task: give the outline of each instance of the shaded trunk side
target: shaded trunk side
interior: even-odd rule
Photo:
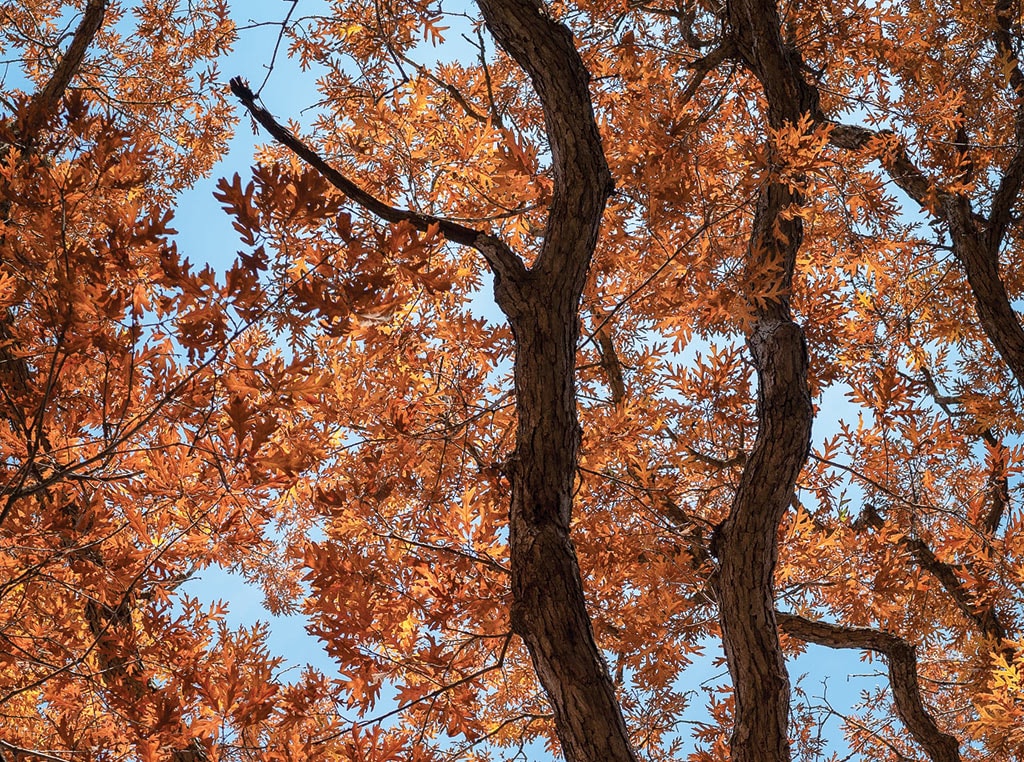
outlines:
[[[747,258],[745,291],[753,316],[746,339],[757,377],[757,437],[744,469],[730,512],[719,528],[715,548],[720,565],[715,580],[724,645],[735,694],[734,730],[730,743],[732,762],[788,762],[790,755],[788,736],[790,692],[788,675],[776,628],[774,598],[774,574],[777,561],[777,532],[809,450],[813,409],[807,382],[807,352],[802,328],[791,320],[789,304],[796,258],[803,237],[802,220],[787,213],[804,200],[789,184],[768,179],[758,197]],[[817,94],[802,79],[798,54],[782,42],[779,16],[773,0],[733,0],[728,9],[733,42],[744,63],[760,81],[766,98],[769,125],[775,129],[818,111]]]

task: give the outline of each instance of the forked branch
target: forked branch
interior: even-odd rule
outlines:
[[[1020,386],[1024,387],[1024,330],[1000,274],[999,252],[1012,219],[1012,210],[1017,203],[1024,180],[1024,76],[1014,49],[1012,32],[1013,4],[1007,0],[998,0],[995,9],[993,40],[997,51],[1009,73],[1009,83],[1017,103],[1013,119],[1016,149],[1000,177],[987,218],[973,210],[970,198],[963,193],[946,191],[926,176],[910,158],[904,146],[893,133],[846,125],[834,125],[830,138],[834,146],[856,150],[864,148],[874,141],[878,144],[878,157],[895,183],[919,204],[947,224],[956,255],[963,267],[975,299],[978,317],[982,328],[1013,374]],[[966,135],[961,134],[958,140],[966,146]]]

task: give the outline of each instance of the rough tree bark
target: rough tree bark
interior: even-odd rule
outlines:
[[[596,646],[585,604],[581,578],[569,531],[580,434],[575,397],[575,361],[579,305],[605,202],[613,187],[601,145],[588,90],[588,74],[565,27],[548,18],[541,4],[533,0],[481,0],[479,4],[488,26],[498,43],[529,75],[542,103],[551,148],[554,190],[542,248],[531,270],[518,278],[500,278],[495,287],[496,301],[508,318],[515,337],[515,381],[518,421],[516,450],[509,467],[512,490],[510,541],[513,597],[512,627],[524,640],[553,709],[560,743],[569,762],[635,759],[610,677]]]
[[[30,104],[29,115],[26,126],[26,134],[31,138],[34,132],[48,117],[56,112],[67,89],[79,69],[87,51],[103,23],[108,3],[108,0],[89,0],[67,50],[63,54],[47,84],[34,95]]]
[[[789,298],[797,255],[803,236],[801,219],[783,213],[803,201],[790,185],[769,179],[759,194],[748,253],[746,290],[753,317],[746,339],[758,379],[757,414],[759,429],[729,514],[718,530],[713,549],[720,564],[714,581],[726,655],[735,693],[734,729],[730,744],[732,762],[789,762],[788,732],[790,691],[787,671],[776,628],[774,598],[774,573],[777,561],[776,531],[793,495],[796,480],[808,454],[813,410],[807,383],[807,355],[803,331],[790,317]],[[802,79],[798,53],[783,44],[778,13],[773,0],[734,0],[728,7],[732,41],[739,56],[761,83],[767,100],[769,124],[776,129],[819,110],[816,94]]]
[[[806,360],[801,356],[799,328],[790,324],[788,338],[774,345],[765,339],[788,322],[788,304],[785,298],[768,307],[755,309],[755,324],[748,341],[758,375],[758,435],[728,519],[722,524],[717,545],[721,570],[716,581],[725,646],[736,691],[736,722],[732,744],[732,760],[789,760],[785,736],[789,695],[785,669],[777,639],[767,631],[773,620],[772,575],[776,559],[775,533],[806,455],[811,417],[806,392]],[[920,170],[890,134],[833,123],[830,141],[839,148],[860,149],[876,139],[884,149],[883,163],[897,185],[948,224],[955,251],[971,286],[981,326],[1017,379],[1024,386],[1024,332],[999,274],[999,250],[1024,180],[1024,147],[1018,148],[1004,170],[987,219],[976,213],[966,195],[946,193]],[[809,114],[817,125],[828,123],[818,105],[817,89],[805,79],[799,51],[783,43],[775,0],[732,0],[728,6],[732,45],[763,86],[770,125],[776,128]],[[783,628],[792,635],[835,648],[864,647],[887,654],[899,713],[914,737],[936,762],[959,760],[956,740],[940,732],[920,700],[913,646],[893,636],[864,630],[846,630],[781,614]],[[785,220],[778,212],[802,200],[785,186],[771,185],[763,189],[755,218],[750,263],[783,262],[780,280],[787,288],[802,234],[799,219]],[[1015,128],[1019,146],[1024,141],[1024,76],[1011,43],[1011,4],[1002,0],[995,6],[994,46],[1010,63],[1010,84],[1016,101]],[[1003,630],[993,610],[980,611],[956,595],[959,585],[918,547],[915,559],[938,578],[983,634],[999,643]]]

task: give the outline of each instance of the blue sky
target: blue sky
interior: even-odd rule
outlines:
[[[249,175],[257,146],[268,142],[266,134],[254,134],[243,108],[238,106],[240,120],[227,152],[208,177],[178,197],[175,218],[179,250],[194,263],[209,263],[221,276],[230,267],[242,245],[229,217],[212,195],[219,179],[238,173],[244,179]],[[264,606],[262,590],[256,585],[248,584],[240,575],[212,566],[182,587],[182,592],[207,600],[225,600],[229,605],[228,622],[234,626],[249,626],[260,620],[270,624],[269,647],[274,654],[283,656],[294,665],[309,664],[329,674],[334,674],[334,666],[317,640],[306,633],[304,616],[271,616]],[[233,7],[233,14],[240,31],[233,52],[220,63],[221,83],[226,90],[229,78],[240,75],[257,88],[266,75],[283,20],[292,4],[289,0],[248,0]],[[317,100],[315,71],[303,71],[287,55],[286,39],[281,45],[262,95],[268,107],[282,118],[299,119],[302,111]],[[294,15],[322,10],[324,5],[320,0],[302,0]]]
[[[236,171],[244,178],[249,172],[256,146],[269,142],[266,135],[255,135],[240,105],[237,112],[240,118],[228,151],[209,176],[179,196],[176,217],[179,248],[194,260],[207,262],[223,273],[231,264],[241,244],[228,216],[222,212],[212,194],[220,177],[231,177]],[[291,0],[248,0],[232,5],[233,15],[240,35],[231,54],[220,62],[221,84],[226,91],[229,78],[240,76],[249,80],[255,90],[266,77],[282,22],[292,4]],[[262,95],[268,108],[281,118],[302,119],[302,112],[317,101],[316,70],[303,71],[287,55],[287,40],[283,40]],[[300,0],[293,16],[323,11],[327,5],[319,0]]]

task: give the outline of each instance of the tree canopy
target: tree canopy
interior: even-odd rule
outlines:
[[[1024,17],[1014,0],[789,0],[325,0],[314,7],[286,0],[261,70],[222,72],[223,56],[246,40],[225,0],[0,0],[0,374],[0,760],[501,760],[543,752],[572,762],[854,760],[947,762],[1024,759],[1024,518],[1020,474],[1024,458],[1024,202]],[[216,566],[261,585],[270,613],[302,613],[335,669],[292,671],[268,648],[266,626],[235,628],[189,582]],[[834,752],[786,665],[810,645],[863,652],[888,678],[839,721],[849,753]],[[213,171],[239,121],[265,138],[250,171],[221,179],[209,206],[229,216],[239,239],[231,267],[215,271],[206,250],[179,251],[174,213],[179,194]],[[260,90],[284,55],[306,68],[319,99],[301,126],[295,104],[263,102]],[[728,675],[702,691],[688,668],[720,642]]]

